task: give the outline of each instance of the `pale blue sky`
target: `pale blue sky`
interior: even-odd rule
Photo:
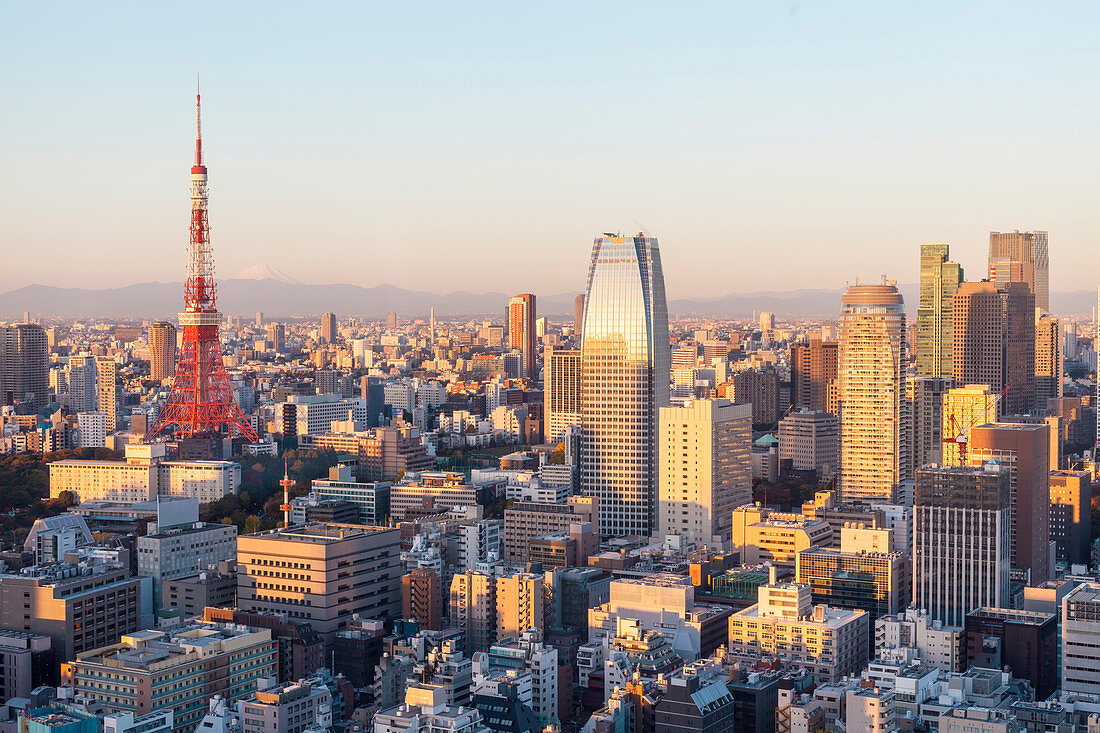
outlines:
[[[183,278],[195,71],[202,72],[205,142],[211,182],[211,216],[219,276],[266,262],[308,282],[388,283],[418,289],[557,293],[582,288],[592,239],[598,231],[646,229],[660,238],[670,297],[804,287],[838,288],[854,277],[917,280],[917,244],[946,240],[974,278],[983,270],[989,229],[1049,229],[1053,291],[1095,287],[1100,146],[1100,3],[1021,3],[300,3],[34,3],[3,0],[0,27],[0,290],[38,283],[100,287]]]

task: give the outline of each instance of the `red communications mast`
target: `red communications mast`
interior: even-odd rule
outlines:
[[[258,437],[234,398],[223,363],[219,334],[220,316],[216,308],[213,251],[209,237],[207,171],[203,158],[201,128],[201,97],[197,92],[195,159],[191,171],[191,216],[184,312],[179,314],[182,341],[172,390],[146,439],[151,441],[159,435],[170,433],[179,438],[211,436],[226,428],[231,435],[243,436],[255,443]]]

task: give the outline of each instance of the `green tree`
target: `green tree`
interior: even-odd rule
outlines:
[[[262,529],[262,522],[259,516],[253,515],[249,515],[244,522],[243,531],[244,534],[254,534],[258,532]]]

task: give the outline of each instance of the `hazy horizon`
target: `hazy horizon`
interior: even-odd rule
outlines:
[[[304,282],[394,286],[431,292],[571,292],[583,287],[593,237],[604,231],[648,231],[660,241],[669,297],[716,297],[731,293],[843,288],[848,280],[917,282],[920,242],[947,242],[971,280],[984,275],[989,230],[1038,229],[1049,231],[1052,292],[1095,289],[1094,261],[1100,109],[1088,90],[1100,57],[1094,38],[1100,7],[1090,3],[925,5],[795,3],[779,5],[479,5],[272,7],[216,5],[8,6],[5,63],[1,200],[6,202],[0,293],[33,283],[96,289],[183,278],[196,72],[202,72],[204,147],[210,172],[212,239],[220,279],[257,264],[269,264]]]

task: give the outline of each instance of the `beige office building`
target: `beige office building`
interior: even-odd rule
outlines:
[[[544,357],[545,366],[544,383],[544,407],[546,421],[545,436],[548,442],[554,442],[560,440],[567,427],[580,425],[580,385],[581,351],[558,348],[547,348]]]
[[[460,506],[472,507],[477,505],[477,487],[466,483],[464,474],[453,472],[420,472],[409,477],[403,482],[390,486],[390,510],[393,520],[402,521],[408,513],[420,511],[435,506],[440,506],[449,509]]]
[[[997,409],[995,401],[996,394],[992,393],[988,385],[980,384],[969,384],[949,389],[942,397],[942,437],[952,440],[942,444],[941,466],[961,466],[961,452],[959,444],[954,439],[962,433],[967,435],[973,426],[996,422]]]
[[[283,613],[295,622],[308,622],[330,644],[354,613],[369,619],[398,619],[401,613],[400,531],[395,528],[342,524],[320,523],[287,529],[283,528],[239,537],[237,542],[238,574],[238,606],[241,610]]]
[[[659,452],[658,536],[681,535],[687,546],[698,548],[727,549],[731,540],[731,517],[734,509],[752,501],[752,486],[750,460],[752,431],[752,406],[747,404],[735,405],[724,399],[712,400],[694,400],[684,406],[670,406],[660,408]]]
[[[170,322],[158,322],[151,325],[148,330],[150,375],[153,380],[162,380],[175,374],[177,355],[177,328]]]
[[[845,503],[894,503],[898,484],[909,475],[908,435],[905,376],[906,362],[906,319],[902,295],[895,285],[884,283],[880,285],[857,285],[849,287],[843,296],[839,322],[839,355],[838,378],[840,382],[841,422],[841,465],[840,492]]]
[[[753,505],[746,505],[735,510],[732,517],[732,550],[740,551],[743,564],[755,565],[767,562],[795,571],[798,553],[806,549],[829,546],[833,538],[832,528],[827,521],[816,519],[808,519],[801,514],[780,513],[770,509]]]
[[[510,563],[524,564],[530,550],[530,542],[535,538],[553,533],[568,532],[573,524],[589,522],[593,528],[598,527],[598,499],[594,497],[571,496],[566,502],[557,503],[520,501],[504,510],[503,561]]]

